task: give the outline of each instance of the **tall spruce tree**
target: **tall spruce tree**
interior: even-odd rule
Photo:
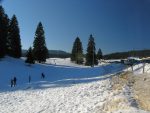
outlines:
[[[7,24],[5,24],[7,29],[6,30],[6,36],[7,34],[6,43],[6,47],[5,51],[6,49],[6,54],[9,55],[9,51],[8,53],[9,49],[9,44],[8,46],[9,42],[8,44],[9,40],[8,41],[9,36],[9,30],[10,20],[6,14],[5,21],[6,19],[5,23]]]
[[[75,41],[73,45],[71,57],[71,61],[74,61],[78,64],[82,64],[83,62],[83,51],[82,42],[81,42],[79,37],[78,36],[75,40]]]
[[[35,63],[33,53],[32,48],[30,47],[27,52],[26,58],[27,56],[27,58],[25,62],[30,64],[34,64]]]
[[[75,42],[74,42],[71,54],[71,61],[75,61],[76,59],[75,52],[76,54],[76,46]]]
[[[8,29],[9,21],[8,16],[6,15],[4,10],[2,6],[0,6],[0,58],[4,57],[6,53],[6,45],[8,33]]]
[[[88,43],[87,51],[86,58],[86,65],[91,66],[97,65],[98,63],[96,55],[96,50],[95,46],[94,37],[91,35],[90,35]]]
[[[103,58],[103,55],[101,50],[100,47],[97,53],[97,59],[99,60]]]
[[[33,44],[33,51],[35,60],[39,62],[39,63],[44,62],[45,62],[48,55],[48,50],[46,46],[45,38],[43,26],[41,22],[39,22],[39,23],[36,30],[35,35],[34,41]]]
[[[22,54],[21,45],[20,32],[17,19],[15,15],[13,15],[12,19],[11,19],[9,28],[8,41],[7,48],[8,46],[8,55],[9,55],[15,58],[20,58]]]

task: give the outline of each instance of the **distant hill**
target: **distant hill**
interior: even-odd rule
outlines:
[[[49,57],[52,58],[66,58],[70,57],[70,53],[64,52],[66,51],[58,50],[49,50]],[[23,57],[26,56],[27,50],[22,50],[22,55]]]
[[[110,54],[104,55],[104,59],[124,59],[128,57],[140,57],[138,58],[146,57],[150,57],[150,50],[132,50],[134,51],[122,52],[118,52]]]
[[[66,58],[70,57],[70,53],[64,52],[66,51],[58,50],[49,50],[49,57],[52,58]]]

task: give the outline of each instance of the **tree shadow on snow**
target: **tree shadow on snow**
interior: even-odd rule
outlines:
[[[70,87],[75,85],[82,84],[99,81],[100,80],[104,80],[111,77],[113,75],[115,75],[123,71],[126,68],[123,66],[119,66],[119,65],[116,67],[112,65],[106,65],[108,66],[103,66],[91,68],[77,68],[72,67],[62,68],[57,67],[57,71],[56,69],[55,71],[56,67],[50,68],[54,70],[52,71],[49,76],[47,72],[46,74],[46,78],[41,81],[41,80],[32,81],[31,83],[20,83],[17,87],[13,88],[10,88],[10,86],[7,86],[7,88],[0,89],[0,93],[2,92],[9,91],[7,92],[15,91],[24,90],[22,91],[34,90],[41,89],[41,90],[49,88],[59,88]],[[49,66],[46,68],[49,69]],[[39,68],[41,69],[40,66]]]

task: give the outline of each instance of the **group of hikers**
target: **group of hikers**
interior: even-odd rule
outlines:
[[[11,86],[11,87],[15,87],[17,83],[17,78],[15,76],[14,78],[10,80]],[[45,74],[43,73],[41,73],[41,79],[44,79],[45,78]],[[31,76],[29,74],[29,78],[28,79],[30,84],[31,80]]]

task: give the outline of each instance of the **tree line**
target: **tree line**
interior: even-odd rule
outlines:
[[[0,58],[2,58],[6,55],[16,58],[20,58],[22,55],[22,49],[21,42],[19,24],[16,15],[13,15],[11,19],[9,19],[7,14],[5,12],[3,7],[1,5],[0,7]],[[76,38],[75,41],[73,45],[71,56],[71,61],[76,63],[79,64],[83,64],[84,60],[84,56],[86,60],[85,64],[91,66],[97,65],[99,59],[102,59],[102,53],[101,49],[99,49],[97,55],[95,46],[94,37],[91,35],[90,35],[88,44],[87,51],[86,55],[83,54],[83,50],[82,43],[79,37]],[[45,38],[45,34],[43,26],[41,22],[39,22],[36,29],[33,43],[33,47],[29,47],[29,48],[26,55],[27,59],[24,61],[27,63],[33,64],[36,62],[34,61],[41,63],[46,61],[46,57],[47,59],[49,57],[49,53],[46,45]]]
[[[88,41],[87,49],[87,53],[85,55],[83,54],[83,50],[82,43],[79,37],[76,38],[73,44],[73,46],[71,54],[71,61],[72,61],[78,64],[83,64],[84,62],[84,58],[85,56],[86,61],[85,59],[85,65],[92,66],[96,65],[98,64],[98,60],[102,59],[103,56],[102,53],[101,49],[98,50],[97,55],[96,52],[95,43],[93,35],[91,34]]]
[[[6,55],[16,58],[20,58],[22,55],[22,50],[20,34],[20,30],[18,21],[16,15],[13,15],[11,19],[9,19],[7,14],[5,12],[3,7],[1,5],[0,8],[0,58],[2,58]],[[28,49],[26,62],[29,63],[34,63],[36,61],[40,63],[43,62],[45,62],[47,57],[48,57],[48,50],[46,46],[45,37],[42,23],[40,21],[35,32],[35,35],[33,43],[33,47],[31,47]]]
[[[103,58],[107,60],[108,59],[125,59],[129,57],[140,57],[138,58],[149,57],[150,55],[150,50],[131,50],[133,51],[123,52],[119,52],[105,55],[104,56]]]
[[[20,58],[21,56],[21,45],[20,34],[17,18],[14,14],[11,19],[9,19],[2,6],[0,6],[0,58],[2,58],[6,55],[8,55],[15,58]]]
[[[68,52],[61,50],[48,50],[48,54],[49,54],[48,58],[70,58],[71,54]],[[22,57],[26,57],[27,53],[28,50],[23,49],[22,52]]]

